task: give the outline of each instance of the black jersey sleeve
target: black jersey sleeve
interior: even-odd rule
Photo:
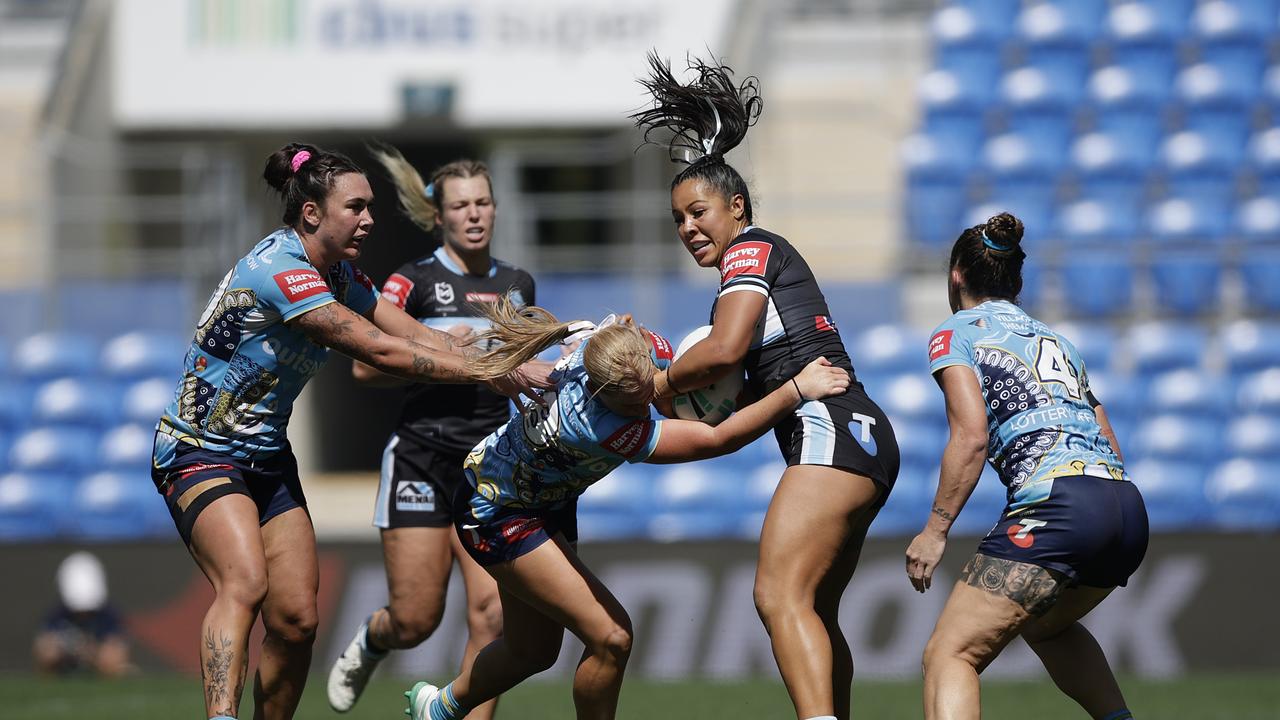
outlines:
[[[536,284],[532,276],[527,271],[521,271],[518,286],[527,305],[536,305]]]
[[[782,255],[768,236],[757,233],[749,232],[738,236],[725,250],[720,263],[721,281],[720,296],[739,291],[752,291],[768,296],[779,275],[782,263]]]

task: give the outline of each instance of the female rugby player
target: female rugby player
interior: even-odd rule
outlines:
[[[1137,569],[1148,545],[1148,521],[1140,493],[1126,477],[1118,445],[1102,406],[1091,392],[1084,363],[1070,342],[1014,304],[1022,286],[1022,222],[1004,212],[960,234],[951,253],[948,290],[953,315],[933,334],[929,346],[931,369],[945,396],[951,435],[943,454],[938,491],[925,530],[913,539],[906,553],[906,570],[917,591],[925,592],[945,549],[948,531],[979,479],[986,458],[1007,488],[1008,505],[964,568],[939,619],[924,654],[925,716],[931,720],[980,717],[979,675],[1009,641],[1020,634],[1040,658],[1057,685],[1096,719],[1119,720],[1132,717],[1100,646],[1078,621]]]
[[[716,427],[694,421],[650,419],[654,375],[671,359],[670,344],[624,318],[594,327],[589,323],[561,323],[540,307],[518,310],[506,300],[491,309],[495,328],[482,336],[502,343],[473,363],[484,376],[504,377],[523,362],[575,332],[588,333],[576,350],[558,363],[552,377],[556,389],[546,392],[547,410],[536,408],[509,422],[478,445],[465,462],[470,493],[460,494],[455,505],[455,528],[464,547],[498,583],[504,620],[504,635],[484,649],[458,677],[442,689],[420,682],[408,694],[412,720],[459,720],[472,708],[555,663],[566,627],[586,645],[572,685],[578,719],[612,719],[632,641],[632,623],[620,603],[576,555],[576,497],[623,462],[673,463],[722,455],[741,448],[807,400],[842,394],[851,381],[848,371],[817,358],[759,402],[742,409]]]
[[[728,67],[691,60],[690,68],[697,76],[689,85],[680,85],[665,62],[650,55],[651,75],[643,81],[655,105],[632,116],[648,137],[659,128],[674,132],[671,150],[694,160],[671,181],[671,211],[679,238],[698,266],[718,269],[721,289],[711,311],[712,332],[655,379],[659,399],[709,385],[741,364],[747,371],[747,389],[760,396],[782,386],[796,370],[820,355],[853,374],[853,367],[812,271],[795,247],[782,237],[754,225],[751,200],[745,180],[722,156],[741,142],[762,108],[755,77],[735,86]],[[897,441],[887,418],[856,380],[839,396],[809,401],[779,419],[774,431],[787,465],[767,512],[762,533],[754,595],[757,608],[771,639],[775,658],[799,718],[848,718],[854,661],[838,623],[839,601],[856,567],[867,529],[890,492],[900,468]]]
[[[481,385],[418,385],[409,386],[396,430],[386,445],[373,523],[380,529],[389,590],[389,604],[373,612],[335,663],[329,675],[328,696],[332,708],[345,713],[355,704],[375,667],[392,649],[414,648],[432,634],[441,622],[451,570],[456,557],[466,589],[468,636],[463,666],[501,633],[501,613],[496,583],[465,553],[451,528],[450,498],[466,483],[462,467],[468,452],[510,417],[509,400]],[[491,257],[490,249],[496,213],[491,177],[484,163],[459,159],[433,171],[429,185],[397,150],[382,147],[374,152],[395,183],[402,210],[422,229],[441,236],[441,246],[429,255],[403,265],[384,282],[381,295],[425,325],[464,339],[490,325],[479,308],[509,296],[518,306],[535,303],[534,281],[527,272]],[[381,385],[401,383],[358,361],[353,364],[353,375],[360,381]],[[497,700],[473,709],[471,720],[489,720]]]
[[[191,554],[215,589],[215,598],[203,621],[199,648],[208,717],[236,717],[245,678],[249,630],[260,611],[266,631],[254,685],[257,718],[292,718],[306,679],[315,631],[318,572],[315,539],[286,430],[293,403],[307,381],[321,368],[330,347],[392,375],[420,382],[471,383],[485,381],[507,396],[533,392],[527,372],[543,385],[547,369],[520,369],[503,378],[479,377],[451,336],[424,327],[388,300],[380,299],[369,280],[352,265],[372,227],[372,193],[364,173],[346,157],[308,145],[290,144],[269,156],[263,177],[284,199],[284,226],[263,239],[227,273],[199,320],[174,399],[157,425],[152,475]]]

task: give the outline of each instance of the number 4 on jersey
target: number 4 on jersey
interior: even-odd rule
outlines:
[[[1076,374],[1076,370],[1065,357],[1055,338],[1041,337],[1036,365],[1036,372],[1042,383],[1053,382],[1062,383],[1072,399],[1080,399],[1080,386]]]

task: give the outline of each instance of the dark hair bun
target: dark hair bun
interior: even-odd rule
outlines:
[[[1012,252],[1018,250],[1024,233],[1024,226],[1018,218],[1007,212],[1003,212],[988,219],[983,227],[983,231],[991,244],[999,247],[992,249],[998,252]]]
[[[295,175],[291,164],[296,153],[306,150],[314,155],[319,155],[320,151],[313,146],[300,143],[290,143],[271,154],[268,159],[263,174],[264,179],[273,189],[283,194],[287,183]]]

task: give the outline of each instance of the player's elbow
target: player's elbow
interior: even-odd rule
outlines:
[[[979,433],[975,429],[962,426],[952,428],[948,443],[953,449],[966,456],[985,456],[988,444],[988,439],[985,429]]]

